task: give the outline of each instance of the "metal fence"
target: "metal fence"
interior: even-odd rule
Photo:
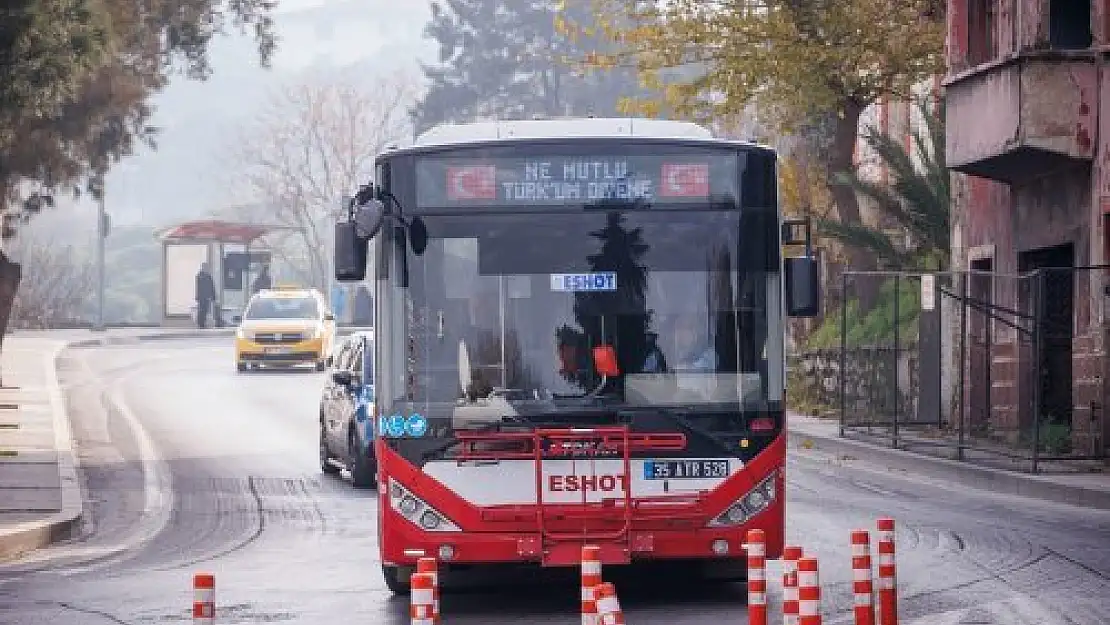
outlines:
[[[913,449],[999,467],[1037,472],[1048,469],[1076,470],[1078,463],[1107,459],[1107,436],[1103,405],[1106,364],[1106,326],[1101,319],[1101,301],[1106,295],[1108,266],[1057,269],[1044,267],[1019,276],[980,271],[938,273],[878,272],[845,272],[842,276],[839,349],[835,351],[841,436],[879,439],[896,448]]]

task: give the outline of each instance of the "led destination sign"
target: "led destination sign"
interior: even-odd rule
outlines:
[[[614,157],[598,156],[566,156],[523,158],[465,159],[455,158],[425,158],[417,163],[417,202],[420,207],[506,206],[561,206],[591,204],[607,200],[676,203],[704,203],[711,198],[736,197],[737,181],[736,156],[732,154],[701,152],[695,155],[688,154]]]

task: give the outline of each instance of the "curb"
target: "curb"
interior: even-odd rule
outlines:
[[[929,457],[912,451],[888,448],[851,439],[809,434],[799,431],[790,430],[788,425],[788,443],[796,448],[807,441],[812,449],[835,454],[845,454],[919,473],[971,488],[998,493],[1025,497],[1095,509],[1110,510],[1110,491],[1102,491],[1053,482],[1035,474],[1020,474],[943,458]]]
[[[60,511],[45,518],[24,522],[0,531],[0,562],[11,562],[30,552],[73,537],[79,532],[84,513],[85,492],[78,473],[78,464],[74,447],[68,408],[57,377],[57,362],[63,352],[69,348],[89,347],[119,343],[173,339],[231,336],[236,332],[232,329],[171,331],[122,337],[62,340],[45,357],[47,393],[53,414],[55,441],[62,502]]]
[[[75,339],[67,342],[65,348],[72,348],[91,347],[115,344],[124,344],[145,341],[151,341],[177,339],[220,337],[230,337],[235,335],[235,328],[200,330],[186,330],[139,334],[124,336],[112,336],[106,335],[102,337],[83,339]]]

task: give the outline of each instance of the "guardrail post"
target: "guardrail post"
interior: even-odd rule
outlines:
[[[818,560],[813,557],[803,557],[798,560],[799,625],[821,625],[822,619],[820,604],[821,595],[818,570]]]
[[[597,608],[601,625],[625,625],[625,621],[622,610],[619,603],[615,587],[612,583],[602,583],[595,587],[597,599]]]
[[[433,618],[437,625],[440,621],[440,603],[438,577],[438,565],[436,559],[431,557],[420,557],[417,562],[416,572],[429,575],[432,579],[433,589]]]
[[[878,566],[878,577],[879,589],[878,594],[880,625],[897,625],[897,599],[895,555],[895,523],[893,519],[883,518],[877,520],[878,538],[877,544],[879,561]]]
[[[583,545],[581,555],[581,625],[599,625],[599,621],[596,592],[598,587],[602,582],[602,565],[600,559],[600,548],[592,545]]]
[[[803,549],[798,546],[785,546],[783,552],[783,625],[799,625],[799,612],[798,575],[797,562],[803,555]]]
[[[747,542],[745,546],[747,553],[747,578],[749,625],[767,625],[767,595],[765,565],[766,556],[765,533],[760,529],[752,529],[747,532]]]
[[[193,623],[197,625],[215,625],[215,599],[214,574],[194,574],[193,585],[194,589],[193,614]]]
[[[853,578],[854,610],[854,625],[874,625],[873,589],[872,576],[872,565],[869,548],[869,533],[865,530],[856,530],[851,533],[851,543]]]
[[[415,573],[411,576],[410,603],[410,625],[434,625],[435,620],[434,613],[434,579],[432,575],[425,573]]]

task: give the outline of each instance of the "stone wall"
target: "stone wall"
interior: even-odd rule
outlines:
[[[918,355],[914,345],[896,349],[892,347],[861,347],[848,349],[845,360],[847,372],[845,387],[847,421],[851,423],[890,423],[897,411],[899,421],[917,420],[918,374]],[[801,398],[818,410],[839,414],[841,381],[840,373],[841,353],[839,349],[803,351],[792,358],[791,396]]]

